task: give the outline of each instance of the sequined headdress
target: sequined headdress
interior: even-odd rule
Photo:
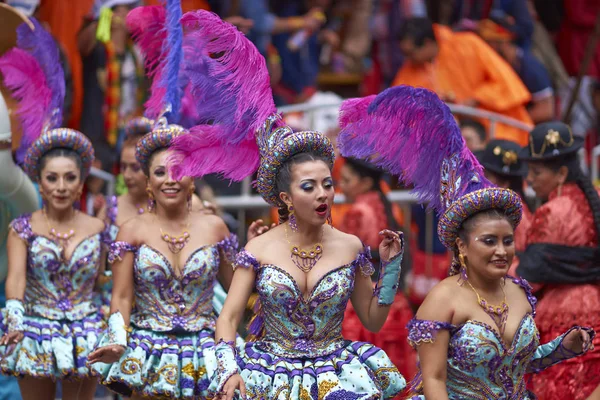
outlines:
[[[34,29],[24,22],[17,30],[17,47],[10,50],[0,58],[0,71],[3,76],[5,85],[19,102],[18,116],[21,122],[23,133],[20,145],[16,153],[17,161],[22,164],[26,172],[33,181],[39,178],[39,162],[45,153],[55,148],[66,148],[74,150],[81,159],[85,177],[89,172],[94,156],[94,150],[89,140],[78,131],[67,128],[60,128],[65,91],[64,74],[60,63],[58,47],[51,36],[35,19],[31,18]]]
[[[281,206],[274,179],[283,163],[295,154],[309,151],[321,156],[333,164],[334,152],[330,141],[318,132],[293,132],[276,113],[276,109],[272,96],[269,76],[264,59],[253,45],[237,28],[223,21],[215,14],[201,10],[184,14],[182,23],[185,34],[184,43],[184,70],[185,80],[190,83],[192,94],[196,101],[199,125],[191,128],[190,134],[175,139],[176,155],[172,161],[172,170],[175,176],[201,176],[212,173],[218,173],[229,179],[240,181],[258,170],[257,189],[270,205]]]
[[[463,222],[472,215],[488,209],[501,209],[516,228],[522,216],[521,198],[514,191],[494,187],[483,175],[482,167],[467,148],[460,131],[448,107],[430,90],[405,86],[399,86],[388,89],[377,96],[347,100],[342,105],[340,117],[341,131],[338,138],[338,143],[344,156],[366,159],[398,176],[407,184],[414,186],[413,192],[418,196],[420,202],[425,203],[439,215],[438,234],[443,244],[451,250],[456,250],[456,239]]]
[[[182,15],[180,2],[175,0],[167,0],[165,8],[158,6],[139,7],[131,11],[127,17],[127,25],[135,41],[140,47],[145,59],[148,76],[152,79],[151,94],[145,105],[145,118],[136,120],[137,126],[132,123],[132,127],[141,127],[146,128],[147,124],[152,124],[150,131],[139,140],[136,145],[136,158],[144,171],[148,171],[150,157],[154,152],[171,146],[173,138],[187,133],[186,129],[179,125],[169,122],[178,121],[185,86],[182,82],[181,71],[183,51],[183,32],[180,22]]]

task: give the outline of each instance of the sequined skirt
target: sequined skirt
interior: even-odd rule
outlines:
[[[76,321],[60,320],[53,320],[31,315],[24,315],[24,339],[14,346],[0,346],[0,372],[17,376],[28,376],[37,378],[64,379],[80,379],[90,376],[90,371],[86,364],[89,353],[95,349],[99,337],[106,326],[104,320],[97,314],[92,314]],[[7,328],[4,314],[0,324],[0,336],[4,335]]]
[[[313,358],[289,358],[275,355],[261,350],[260,342],[247,344],[241,348],[238,361],[249,399],[273,400],[286,399],[318,400],[323,398],[356,400],[377,399],[390,399],[397,395],[406,385],[405,380],[384,351],[369,343],[347,341],[345,346],[329,355]]]
[[[120,360],[112,364],[97,363],[92,366],[94,373],[100,375],[102,384],[115,392],[128,397],[133,395],[155,397],[164,397],[174,399],[194,399],[206,397],[211,377],[214,373],[217,365],[214,350],[214,331],[207,329],[196,332],[173,334],[140,329],[133,327],[127,348]],[[98,347],[105,345],[107,338],[103,336]]]

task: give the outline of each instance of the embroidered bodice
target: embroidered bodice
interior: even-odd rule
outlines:
[[[365,275],[372,275],[373,267],[370,261],[370,253],[367,247],[350,263],[331,270],[320,278],[306,299],[293,277],[283,269],[271,264],[261,264],[254,256],[244,250],[239,253],[235,263],[235,267],[253,268],[256,273],[255,285],[258,292],[261,306],[260,316],[264,322],[264,335],[257,344],[264,350],[274,354],[292,358],[325,356],[343,347],[346,343],[341,334],[341,326],[347,303],[351,296],[354,286],[354,278],[358,268]]]
[[[77,246],[69,259],[64,258],[62,247],[51,239],[33,232],[30,223],[31,214],[27,214],[19,217],[12,221],[10,226],[28,245],[28,251],[25,295],[24,300],[27,313],[55,320],[78,320],[96,311],[96,308],[92,301],[93,293],[99,268],[104,233],[93,234],[83,239]]]
[[[447,368],[447,390],[450,399],[476,399],[487,400],[492,399],[517,400],[529,398],[524,377],[526,373],[537,372],[574,355],[561,345],[562,337],[544,346],[539,346],[539,334],[534,321],[536,300],[531,293],[531,288],[524,279],[510,278],[525,290],[533,311],[523,317],[511,343],[507,345],[494,328],[487,324],[477,321],[467,321],[459,325],[436,321],[412,319],[409,323],[409,342],[415,347],[422,343],[434,341],[437,333],[441,330],[448,330],[450,334]],[[414,394],[422,394],[422,382],[420,372],[412,383]]]
[[[110,259],[114,261],[124,251],[135,251],[134,264],[135,305],[131,314],[131,323],[137,327],[161,332],[176,331],[195,332],[206,328],[214,330],[216,318],[213,309],[214,288],[222,256],[229,262],[233,261],[238,245],[236,236],[232,234],[229,238],[215,244],[203,246],[195,250],[185,262],[180,275],[176,273],[165,256],[152,247],[144,244],[137,249],[123,242],[116,242],[111,245]]]

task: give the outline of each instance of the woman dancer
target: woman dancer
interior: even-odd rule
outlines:
[[[137,142],[136,157],[148,180],[148,191],[152,205],[150,211],[134,217],[121,225],[109,258],[115,265],[108,333],[101,341],[99,348],[90,355],[89,360],[95,372],[101,376],[101,382],[117,393],[137,399],[145,397],[187,399],[206,398],[210,378],[216,369],[216,360],[214,356],[214,329],[216,317],[213,308],[213,289],[218,277],[225,287],[229,286],[233,272],[230,264],[236,251],[237,239],[229,233],[223,221],[215,215],[209,215],[192,208],[193,180],[188,177],[174,179],[167,166],[172,139],[187,132],[179,126],[167,124],[166,116],[150,115],[158,121],[151,132]],[[157,105],[162,101],[170,118],[177,119],[180,94],[175,87],[166,85],[173,76],[179,76],[177,49],[181,42],[171,37],[181,34],[179,22],[181,13],[178,2],[174,1],[167,4],[167,42],[171,43],[169,51],[159,66],[160,71],[154,82],[150,103]],[[150,114],[159,107],[146,110]]]
[[[542,286],[536,319],[542,341],[550,340],[562,331],[569,328],[573,321],[600,329],[600,244],[598,236],[600,231],[600,199],[590,180],[581,170],[577,153],[584,141],[574,136],[569,126],[558,122],[537,125],[530,134],[530,144],[519,154],[529,167],[528,179],[538,198],[548,201],[534,213],[531,225],[527,232],[526,250],[519,254],[518,275]],[[596,349],[583,356],[549,370],[533,378],[533,390],[540,399],[586,399],[600,383],[600,339],[596,338],[594,342]]]
[[[377,249],[379,241],[379,232],[387,227],[398,231],[399,225],[394,214],[394,208],[380,188],[380,182],[383,176],[383,171],[368,163],[361,160],[349,158],[345,162],[341,170],[340,186],[346,198],[350,203],[349,209],[345,214],[340,227],[340,231],[358,236],[362,243]],[[342,333],[345,338],[373,343],[386,352],[394,364],[404,376],[413,376],[415,372],[416,354],[407,341],[407,335],[406,324],[413,318],[413,312],[404,294],[399,291],[383,328],[377,333],[373,333],[364,327],[358,315],[350,302],[347,308],[342,326]]]
[[[515,232],[515,247],[516,251],[525,251],[527,230],[531,224],[532,215],[525,201],[524,188],[524,178],[527,174],[527,166],[517,155],[522,149],[517,143],[505,140],[490,140],[483,151],[476,153],[477,158],[484,168],[484,175],[491,183],[498,187],[510,189],[515,192],[520,196],[522,202],[523,210],[522,218],[518,228]]]
[[[421,201],[427,201],[440,215],[438,233],[442,242],[456,255],[449,277],[439,283],[427,297],[409,326],[409,340],[419,350],[420,372],[411,385],[413,399],[530,399],[535,397],[526,391],[525,372],[538,372],[559,362],[582,354],[591,348],[594,329],[575,326],[547,344],[540,346],[534,318],[536,301],[526,281],[505,276],[514,253],[514,230],[521,218],[522,210],[520,195],[508,189],[495,188],[483,176],[481,167],[466,147],[449,108],[433,92],[400,85],[365,99],[349,100],[342,106],[343,123],[339,141],[343,156],[364,157],[377,154],[373,162],[402,177],[407,184],[413,184]]]
[[[251,241],[237,259],[235,276],[223,310],[218,319],[216,337],[220,340],[215,350],[219,366],[210,388],[210,396],[231,399],[236,389],[249,398],[356,398],[391,398],[404,388],[406,382],[383,351],[368,343],[345,341],[341,335],[341,325],[346,304],[351,298],[362,321],[371,330],[378,331],[385,321],[396,293],[402,255],[402,235],[385,229],[379,249],[383,265],[375,294],[370,279],[373,270],[368,251],[357,238],[326,225],[334,195],[331,173],[334,157],[333,148],[326,137],[316,132],[293,132],[276,116],[264,60],[250,42],[232,26],[210,13],[199,11],[183,17],[182,25],[196,47],[204,44],[206,74],[196,77],[205,84],[215,86],[203,92],[210,95],[202,105],[202,113],[213,125],[195,128],[191,134],[176,139],[177,158],[174,166],[180,176],[222,172],[227,178],[241,179],[258,169],[257,188],[268,203],[279,208],[283,223]],[[257,341],[237,348],[233,342],[249,296],[255,287],[259,294],[260,310],[250,329]]]
[[[6,289],[7,301],[0,327],[0,368],[3,374],[12,374],[22,378],[19,383],[22,396],[25,400],[54,399],[57,379],[62,381],[63,399],[92,399],[96,385],[86,364],[86,358],[97,343],[98,334],[106,327],[92,300],[95,283],[103,264],[102,244],[104,228],[102,221],[77,211],[73,204],[80,198],[85,178],[89,172],[95,154],[88,139],[78,131],[59,127],[64,93],[64,82],[57,48],[48,33],[33,19],[34,31],[24,24],[18,28],[18,48],[11,50],[0,59],[0,68],[6,85],[20,101],[19,115],[24,133],[17,158],[25,152],[23,165],[31,179],[37,181],[45,204],[42,210],[12,220],[7,244],[9,267]]]

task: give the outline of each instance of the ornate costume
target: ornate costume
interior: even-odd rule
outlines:
[[[521,220],[522,208],[520,196],[511,190],[495,188],[484,178],[482,168],[467,148],[449,109],[436,95],[427,90],[401,86],[389,89],[376,96],[346,101],[342,106],[342,130],[338,140],[343,155],[360,158],[372,156],[373,163],[389,170],[392,174],[401,176],[405,183],[414,185],[414,190],[422,201],[426,201],[440,216],[438,234],[443,244],[458,256],[456,239],[463,222],[478,212],[499,208],[515,228]],[[539,335],[533,319],[536,301],[527,282],[509,277],[524,289],[532,310],[524,316],[511,343],[506,345],[498,331],[503,331],[501,319],[496,322],[497,327],[471,319],[457,326],[445,321],[413,319],[408,325],[410,342],[415,346],[435,341],[437,332],[444,330],[451,332],[448,347],[446,388],[449,399],[524,399],[535,398],[527,392],[524,377],[525,372],[537,372],[556,363],[580,355],[567,350],[561,343],[567,332],[545,345],[539,345]],[[411,384],[411,399],[425,399],[420,372]],[[455,260],[450,270],[451,275],[459,273],[460,264]],[[492,313],[501,313],[484,308],[485,312],[495,321]],[[593,337],[593,329],[583,327]],[[462,280],[468,282],[466,275],[461,272]],[[509,307],[504,303],[507,314]]]
[[[217,367],[214,340],[216,313],[213,306],[216,280],[219,266],[232,263],[238,246],[236,237],[232,235],[219,242],[197,248],[185,259],[180,275],[161,252],[146,244],[135,247],[128,243],[119,241],[112,243],[108,261],[113,262],[127,252],[133,252],[133,276],[135,299],[129,322],[117,311],[110,316],[106,335],[101,340],[99,346],[118,345],[125,347],[125,353],[114,364],[95,363],[92,370],[101,377],[101,383],[118,393],[127,396],[160,396],[179,399],[207,398],[210,379]],[[156,121],[151,132],[142,137],[136,144],[136,158],[144,171],[148,170],[151,157],[157,151],[170,147],[174,138],[187,135],[187,131],[179,125],[167,124],[169,118],[176,120],[179,114],[181,95],[178,84],[171,84],[181,73],[179,62],[182,50],[181,10],[179,2],[168,0],[166,10],[161,7],[144,7],[133,10],[127,17],[128,25],[136,30],[142,23],[166,25],[165,51],[155,65],[152,92],[146,112],[148,116]],[[169,248],[174,252],[181,251],[187,232],[179,239],[163,234],[163,240],[170,241]],[[148,37],[136,36],[148,56]],[[153,57],[146,57],[149,63],[153,63]],[[157,23],[154,12],[160,16]]]
[[[325,397],[355,399],[392,398],[404,388],[405,381],[385,353],[371,344],[346,341],[341,335],[341,324],[345,308],[352,291],[356,274],[370,274],[374,272],[365,249],[351,263],[335,268],[320,279],[307,298],[303,298],[297,284],[287,272],[276,265],[260,264],[253,255],[245,251],[237,257],[236,268],[252,268],[256,274],[255,285],[259,295],[259,311],[248,329],[255,341],[236,348],[233,343],[220,341],[215,349],[219,367],[211,382],[210,395],[219,393],[230,376],[239,373],[244,380],[249,397],[269,399],[291,398],[318,399]],[[289,157],[306,152],[316,154],[332,168],[335,153],[329,139],[317,132],[294,132],[276,115],[265,62],[256,49],[236,28],[222,21],[215,14],[199,11],[186,14],[182,20],[184,31],[196,48],[203,46],[204,59],[196,62],[204,67],[193,77],[205,96],[205,102],[199,104],[200,118],[213,124],[191,128],[191,133],[177,138],[174,146],[177,151],[173,167],[177,176],[201,176],[211,173],[220,173],[231,179],[240,180],[258,171],[256,188],[270,206],[283,207],[274,180]],[[391,305],[396,292],[402,253],[382,267],[381,279],[375,292],[380,304]]]
[[[189,399],[206,396],[210,378],[216,369],[216,359],[213,352],[216,315],[213,308],[213,288],[221,259],[232,261],[237,249],[237,240],[233,234],[229,239],[196,249],[188,258],[182,270],[182,276],[178,276],[164,256],[147,244],[136,248],[124,242],[112,243],[110,256],[113,260],[127,251],[134,252],[134,278],[135,306],[131,314],[131,330],[127,336],[127,348],[120,360],[113,364],[98,363],[93,366],[94,371],[100,374],[102,383],[114,391],[123,395],[167,396],[180,399]],[[99,347],[113,343],[109,334],[102,338]]]
[[[588,198],[580,186],[574,182],[568,182],[553,191],[545,204],[539,207],[533,215],[531,224],[527,231],[526,247],[519,253],[518,274],[537,284],[540,297],[536,319],[542,341],[550,340],[572,325],[573,321],[600,330],[600,256],[597,226]],[[533,377],[533,390],[541,400],[562,398],[587,399],[600,383],[600,337],[594,341],[595,349],[582,356]],[[575,155],[584,140],[574,137],[568,125],[558,123],[539,124],[530,134],[530,144],[521,154],[524,159],[532,161],[564,160],[571,155],[575,163],[568,163],[570,170],[579,167]]]
[[[8,299],[0,326],[0,335],[20,330],[25,337],[14,346],[0,346],[0,370],[5,374],[55,379],[84,378],[90,375],[86,364],[87,356],[95,346],[99,335],[105,326],[92,301],[94,287],[100,266],[101,255],[105,232],[100,232],[84,238],[75,248],[70,256],[66,257],[62,244],[57,241],[60,236],[51,230],[48,237],[33,232],[30,223],[30,215],[26,214],[12,221],[10,227],[27,245],[27,269],[24,299]],[[58,51],[49,34],[32,18],[34,30],[24,23],[18,29],[18,47],[7,52],[0,60],[0,68],[6,85],[19,100],[19,114],[23,128],[23,136],[17,156],[31,180],[39,180],[41,158],[48,152],[56,148],[66,148],[74,151],[81,160],[83,179],[88,175],[94,156],[92,145],[85,136],[75,130],[59,128],[64,91],[63,74],[58,61]]]

